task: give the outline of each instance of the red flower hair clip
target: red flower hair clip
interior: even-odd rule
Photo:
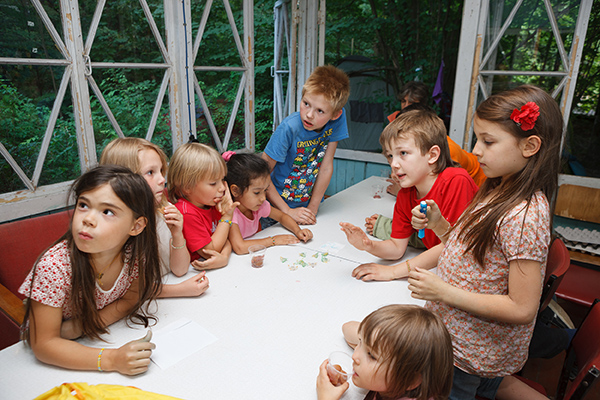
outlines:
[[[514,109],[510,117],[523,131],[527,131],[533,129],[538,118],[540,114],[539,111],[539,107],[536,103],[532,102],[527,102],[520,110]]]

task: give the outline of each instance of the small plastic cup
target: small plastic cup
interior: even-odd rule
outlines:
[[[328,361],[327,368],[328,376],[331,382],[335,386],[341,385],[345,382],[352,376],[353,372],[353,363],[352,359],[350,355],[344,352],[340,351],[335,351],[330,354]]]
[[[377,184],[372,186],[373,192],[373,198],[376,199],[381,199],[384,193],[385,188],[384,185],[380,184]]]
[[[257,268],[261,268],[262,266],[263,268],[266,249],[267,248],[263,245],[253,245],[248,248],[250,256],[251,256],[251,263],[252,267]]]

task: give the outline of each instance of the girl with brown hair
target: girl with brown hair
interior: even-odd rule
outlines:
[[[42,362],[70,369],[86,370],[117,371],[130,376],[147,371],[153,346],[148,335],[144,339],[130,342],[116,349],[92,348],[72,340],[84,335],[95,340],[108,331],[108,326],[125,317],[146,327],[153,318],[148,311],[149,304],[160,292],[160,270],[158,257],[153,194],[143,178],[124,167],[112,166],[99,166],[80,176],[73,184],[71,190],[76,202],[69,230],[40,257],[18,291],[28,297],[23,327],[23,337],[30,345],[36,357]]]
[[[450,399],[473,399],[476,395],[487,398],[506,398],[508,392],[529,391],[528,387],[510,376],[522,368],[526,360],[540,299],[551,232],[550,202],[557,189],[560,144],[563,122],[560,110],[555,100],[543,90],[533,86],[521,86],[487,98],[477,109],[474,121],[474,131],[478,141],[473,150],[487,178],[470,205],[453,227],[444,219],[434,201],[429,201],[426,216],[413,208],[413,227],[431,229],[443,240],[439,261],[435,248],[406,262],[409,287],[414,298],[428,301],[426,306],[441,316],[452,337],[454,349],[454,381]],[[535,398],[538,392],[531,390],[522,398]],[[429,271],[437,262],[437,275]]]

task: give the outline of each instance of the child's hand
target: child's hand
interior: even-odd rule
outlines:
[[[137,375],[146,372],[150,363],[150,358],[152,351],[156,347],[155,344],[150,342],[152,334],[150,330],[144,338],[132,341],[122,346],[111,353],[111,361],[112,369],[117,371],[122,374],[127,375]]]
[[[443,217],[439,208],[434,200],[425,200],[428,206],[427,209],[427,213],[425,216],[420,210],[420,205],[415,206],[411,211],[412,215],[411,224],[414,229],[418,230],[427,228],[432,230],[436,228],[437,224],[443,220]]]
[[[390,266],[373,263],[368,263],[366,264],[362,264],[360,265],[352,271],[352,276],[359,280],[366,281],[370,281],[374,280],[381,281],[388,281],[396,279],[396,277],[394,272],[395,266]]]
[[[443,301],[443,295],[448,289],[449,284],[445,282],[435,274],[428,270],[417,267],[413,267],[409,273],[408,278],[408,289],[411,290],[411,297],[418,299],[430,301]]]
[[[183,222],[183,217],[180,211],[173,205],[169,204],[164,208],[163,212],[166,223],[171,232],[172,236],[179,235],[177,234],[182,234]]]
[[[336,400],[340,399],[345,392],[349,387],[349,383],[345,382],[339,386],[334,386],[330,380],[327,372],[327,368],[328,360],[326,360],[319,366],[319,374],[317,378],[317,384],[316,382],[318,400]]]
[[[231,217],[235,208],[241,204],[238,202],[233,202],[229,189],[227,184],[225,182],[225,192],[223,196],[220,201],[216,204],[218,210],[223,216],[227,216]]]
[[[296,233],[296,237],[300,240],[306,243],[308,241],[312,239],[313,238],[313,234],[311,230],[307,229],[301,229]]]
[[[387,186],[386,191],[390,194],[394,196],[397,196],[397,194],[401,188],[400,184],[399,183],[396,178],[396,176],[392,174],[391,177],[386,180],[386,181],[391,184]]]
[[[299,240],[296,236],[289,234],[283,234],[281,235],[277,235],[272,237],[273,243],[273,245],[284,245],[295,244],[299,242]]]
[[[73,318],[62,322],[61,327],[61,332],[60,336],[65,339],[72,340],[79,338],[83,333],[81,326],[81,322],[78,318]]]
[[[176,285],[180,288],[179,295],[182,297],[194,297],[199,296],[205,292],[209,288],[209,283],[208,279],[205,275],[205,271],[202,271],[194,276]]]
[[[368,234],[373,235],[374,227],[375,224],[379,215],[380,214],[374,214],[370,217],[365,218],[365,227]]]
[[[372,242],[367,236],[365,232],[360,228],[353,225],[349,223],[344,222],[340,222],[341,229],[346,235],[349,243],[355,247],[360,250],[366,250],[372,247]]]
[[[294,208],[290,209],[287,213],[289,215],[300,225],[312,225],[316,224],[316,216],[310,209],[303,207]]]
[[[229,256],[215,250],[209,249],[204,249],[204,252],[210,255],[210,257],[204,261],[196,260],[191,262],[192,267],[197,270],[202,271],[210,269],[217,269],[225,266],[228,264]]]

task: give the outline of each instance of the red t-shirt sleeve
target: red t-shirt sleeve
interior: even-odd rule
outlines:
[[[422,200],[434,200],[440,209],[443,216],[452,224],[454,224],[471,201],[478,189],[472,179],[464,169],[460,168],[448,168],[439,174],[429,193],[421,199],[417,199],[415,188],[402,189],[398,194],[394,211],[391,237],[399,239],[408,238],[415,231],[411,224],[412,214],[411,210]],[[430,248],[440,243],[439,239],[432,230],[426,228],[423,242],[426,247]]]

